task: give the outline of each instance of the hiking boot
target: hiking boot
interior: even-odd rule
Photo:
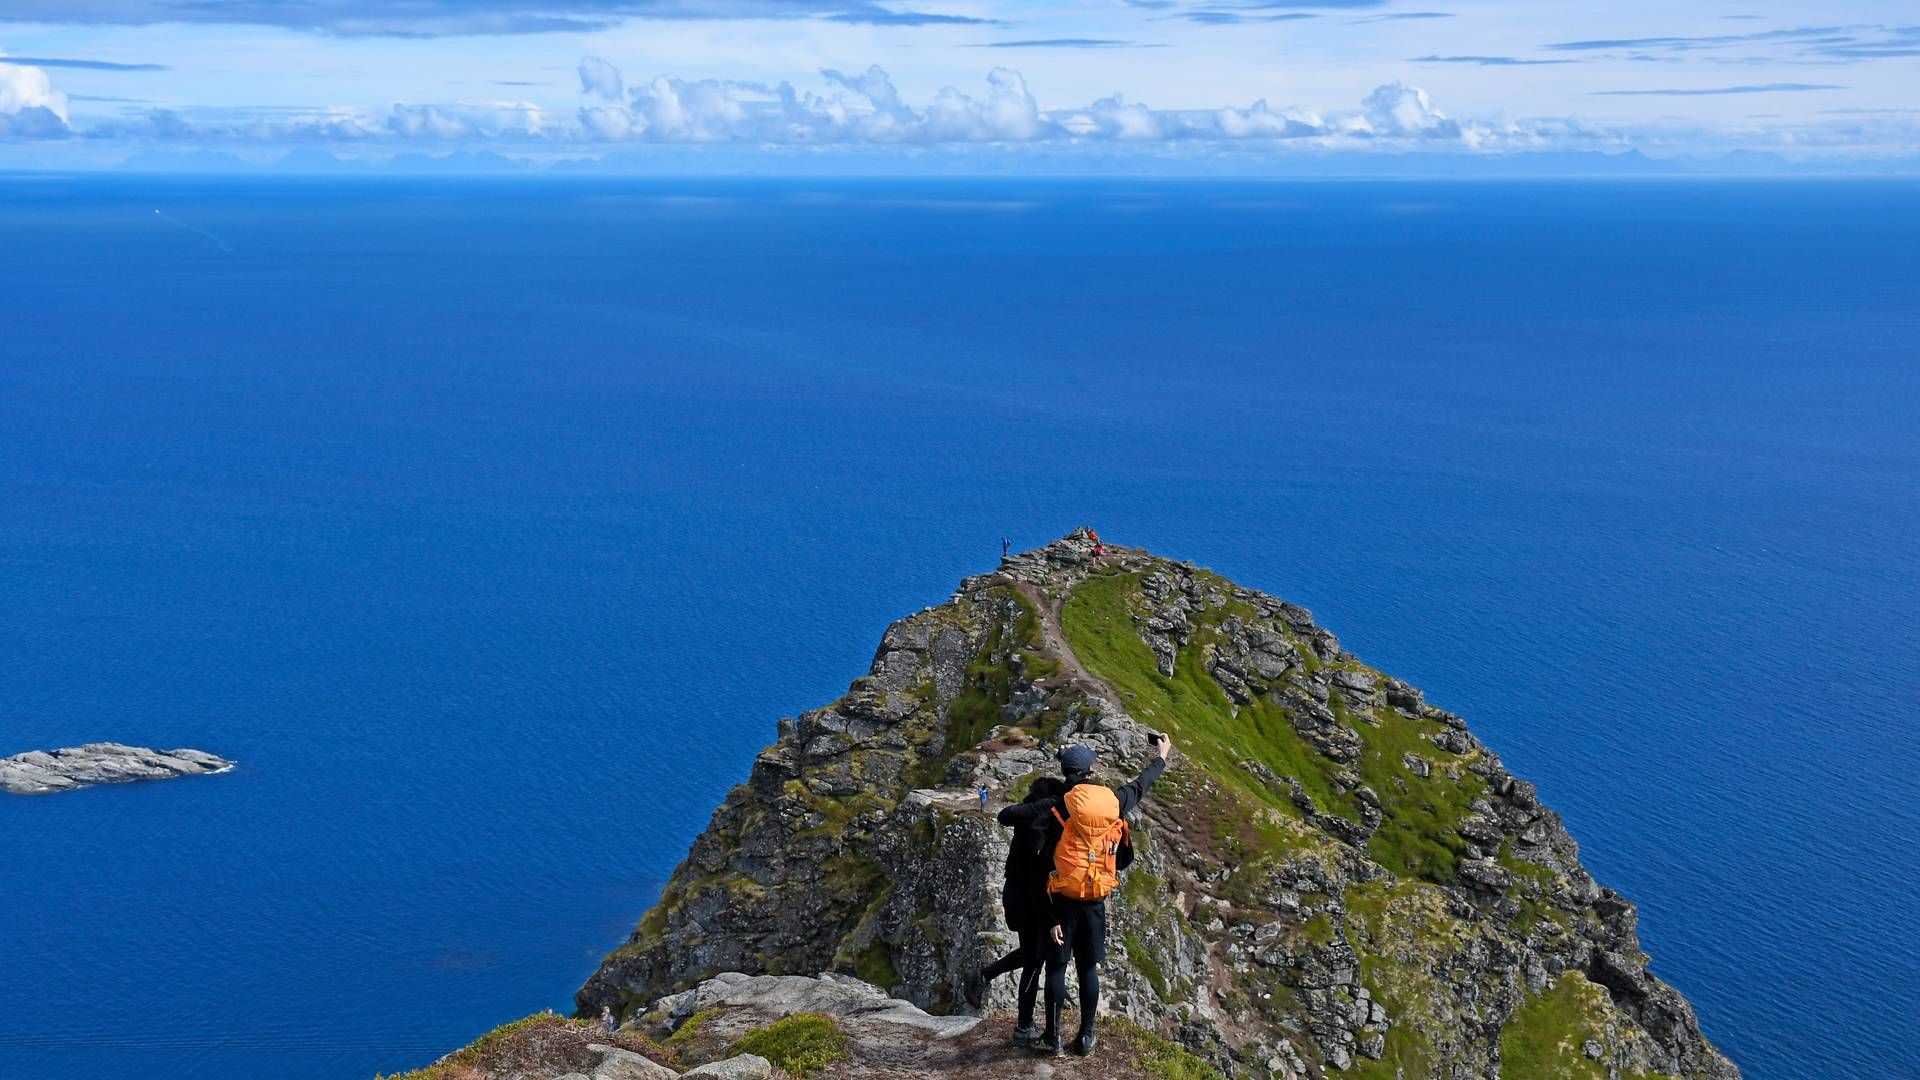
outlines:
[[[970,1008],[977,1010],[983,1008],[987,987],[987,982],[982,968],[974,967],[967,974],[963,988],[964,999]]]
[[[1096,1035],[1091,1031],[1081,1033],[1074,1041],[1071,1046],[1072,1053],[1078,1056],[1085,1057],[1091,1055],[1096,1045]]]
[[[1029,1044],[1029,1048],[1042,1055],[1055,1056],[1061,1055],[1063,1051],[1060,1037],[1057,1032],[1049,1031],[1041,1034]]]
[[[1015,1029],[1012,1034],[1012,1041],[1015,1046],[1026,1046],[1037,1040],[1039,1036],[1039,1032],[1037,1028],[1030,1024]]]

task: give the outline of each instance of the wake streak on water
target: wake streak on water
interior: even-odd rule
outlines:
[[[156,208],[153,213],[164,221],[183,229],[198,234],[215,244],[218,250],[224,253],[232,254],[234,250],[225,240],[210,231],[194,226],[165,213]]]

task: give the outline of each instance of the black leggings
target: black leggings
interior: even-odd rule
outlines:
[[[1106,939],[1105,902],[1085,904],[1056,901],[1055,906],[1065,941],[1057,947],[1050,942],[1046,965],[1048,1030],[1056,1030],[1066,996],[1066,967],[1069,959],[1073,960],[1079,985],[1080,1030],[1084,1035],[1093,1031],[1099,1000],[1099,965],[1104,958]]]
[[[1032,1027],[1037,995],[1045,960],[1045,947],[1049,945],[1049,926],[1035,925],[1019,932],[1019,946],[982,970],[983,977],[990,980],[1018,969],[1020,973],[1018,988],[1018,1026],[1023,1028]]]
[[[1079,986],[1080,1029],[1083,1034],[1093,1029],[1099,1001],[1099,968],[1097,962],[1081,962],[1076,956],[1076,974]],[[1050,1023],[1058,1024],[1058,1013],[1066,998],[1066,965],[1062,963],[1049,963],[1047,968],[1048,1016]]]

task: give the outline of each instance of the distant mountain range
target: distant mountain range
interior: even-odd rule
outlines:
[[[1192,176],[1234,178],[1480,178],[1888,176],[1920,176],[1920,155],[1851,160],[1839,168],[1832,160],[1796,161],[1773,153],[1739,150],[1711,156],[1652,157],[1641,152],[1551,151],[1511,154],[1312,152],[1260,155],[1173,156],[1069,153],[1036,149],[997,163],[996,174],[1044,177],[1101,176]],[[462,150],[440,155],[412,151],[383,158],[342,157],[320,148],[301,148],[271,160],[257,160],[222,151],[143,151],[125,159],[118,171],[137,173],[224,175],[549,175],[558,176],[679,175],[964,176],[986,172],[979,156],[953,153],[904,154],[877,150],[847,150],[836,154],[776,153],[757,148],[659,146],[598,156],[544,160],[512,157],[492,150]]]

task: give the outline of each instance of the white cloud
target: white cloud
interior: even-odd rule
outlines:
[[[1433,107],[1426,91],[1397,81],[1377,88],[1363,101],[1366,119],[1373,133],[1389,136],[1432,138],[1458,138],[1461,134],[1461,126]]]
[[[988,74],[989,94],[984,100],[977,100],[951,86],[942,89],[928,109],[921,114],[914,134],[916,141],[935,142],[1029,141],[1040,138],[1057,129],[1043,117],[1021,73],[998,66]],[[868,69],[885,81],[886,75],[876,66]]]
[[[1523,149],[1581,130],[1565,121],[1461,125],[1436,109],[1423,90],[1396,82],[1376,88],[1356,110],[1323,114],[1299,108],[1274,109],[1265,100],[1214,109],[1160,110],[1115,94],[1078,108],[1042,109],[1020,72],[998,66],[987,73],[984,89],[970,92],[948,85],[921,106],[905,100],[887,72],[876,65],[857,72],[823,69],[818,89],[719,79],[686,79],[668,74],[634,83],[609,61],[589,56],[578,63],[581,94],[595,100],[555,123],[534,102],[512,101],[394,104],[375,110],[332,109],[305,116],[195,122],[161,111],[139,120],[95,122],[83,134],[174,141],[473,141],[808,146],[1059,144],[1283,143],[1325,148],[1389,144],[1454,145],[1469,149]]]
[[[606,60],[596,57],[583,57],[577,67],[582,92],[615,101],[620,100],[624,94],[624,82],[619,69]]]
[[[9,63],[0,56],[0,137],[35,138],[61,137],[70,133],[67,97],[55,90],[42,68]]]
[[[1380,85],[1348,109],[1275,108],[1266,101],[1206,108],[1160,109],[1117,93],[1074,107],[1043,107],[1019,71],[996,67],[975,87],[948,86],[919,101],[904,96],[885,69],[823,70],[811,85],[665,75],[633,81],[607,60],[588,56],[577,64],[582,102],[558,113],[528,101],[403,102],[374,108],[337,106],[310,110],[202,108],[86,120],[75,130],[66,124],[66,102],[37,69],[0,60],[0,135],[65,135],[153,144],[326,144],[484,143],[537,156],[634,143],[770,148],[885,147],[1027,147],[1046,155],[1087,152],[1112,156],[1112,148],[1200,159],[1227,153],[1360,150],[1513,153],[1547,150],[1642,148],[1650,152],[1786,145],[1810,150],[1871,146],[1883,154],[1912,153],[1920,144],[1914,117],[1848,119],[1788,128],[1626,125],[1561,117],[1512,119],[1497,114],[1456,119],[1440,109],[1423,89],[1396,81]]]
[[[579,136],[596,140],[635,140],[670,143],[850,144],[900,144],[1025,142],[1060,134],[1060,128],[1044,117],[1021,75],[1000,67],[988,73],[986,93],[977,97],[952,87],[943,88],[924,108],[905,103],[885,70],[873,65],[863,72],[822,71],[825,92],[800,92],[787,82],[773,88],[759,83],[660,76],[642,84],[632,84],[624,104],[581,108]],[[597,85],[609,85],[622,76],[615,70],[597,76]]]
[[[1318,114],[1289,108],[1275,113],[1263,98],[1244,110],[1231,107],[1219,109],[1214,113],[1215,123],[1224,137],[1232,139],[1251,138],[1300,138],[1324,134],[1328,129]]]
[[[539,106],[526,102],[493,102],[411,105],[397,102],[387,110],[383,124],[389,132],[407,139],[450,140],[540,135],[544,126],[544,115]]]
[[[580,108],[578,116],[583,137],[591,141],[621,141],[634,136],[635,116],[628,109],[598,106]]]
[[[1087,109],[1085,115],[1092,125],[1085,133],[1119,141],[1160,141],[1168,135],[1158,115],[1143,104],[1125,102],[1121,95],[1116,94],[1095,102]]]
[[[753,92],[755,88],[711,79],[691,81],[660,75],[644,86],[635,88],[628,113],[633,135],[659,141],[704,143],[726,141],[749,129],[749,113],[741,94]]]
[[[1078,108],[1042,109],[1020,73],[1003,67],[990,70],[984,94],[947,86],[922,106],[905,101],[886,71],[876,65],[855,73],[823,69],[824,89],[800,91],[787,82],[774,87],[752,82],[660,76],[642,84],[629,83],[613,65],[591,57],[581,63],[583,93],[609,98],[608,87],[627,86],[625,100],[582,108],[571,137],[588,141],[770,145],[1071,143],[1274,142],[1283,140],[1330,147],[1388,143],[1456,144],[1468,149],[1521,148],[1537,145],[1545,131],[1579,131],[1567,121],[1514,121],[1493,126],[1461,124],[1436,108],[1424,90],[1396,82],[1377,87],[1354,110],[1325,114],[1299,108],[1274,109],[1266,100],[1214,109],[1158,110],[1115,93]]]

